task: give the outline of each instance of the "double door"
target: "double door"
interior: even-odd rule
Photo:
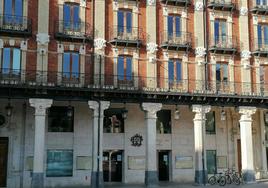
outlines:
[[[107,151],[103,152],[103,178],[105,182],[122,182],[122,169],[123,155],[123,151]]]
[[[4,138],[0,137],[0,187],[6,187],[7,171],[8,152],[8,138]]]

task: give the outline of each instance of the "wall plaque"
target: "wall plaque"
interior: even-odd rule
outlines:
[[[137,134],[133,136],[130,138],[131,143],[132,141],[132,146],[136,147],[140,147],[142,144],[143,139],[141,135],[139,134]]]
[[[193,167],[193,157],[191,156],[176,156],[175,159],[175,168],[178,169],[192,169]]]
[[[92,157],[90,156],[77,156],[76,159],[76,169],[79,170],[88,170],[92,169]]]
[[[225,156],[218,156],[217,159],[217,167],[220,168],[227,168],[227,157]]]
[[[128,156],[128,169],[131,170],[145,170],[145,156]]]

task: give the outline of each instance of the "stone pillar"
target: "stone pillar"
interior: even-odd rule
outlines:
[[[50,99],[29,99],[30,106],[35,108],[35,125],[34,154],[33,168],[32,181],[31,187],[34,188],[43,188],[44,186],[44,160],[45,152],[44,154],[45,148],[45,134],[46,114],[46,110],[51,106],[53,101]]]
[[[254,160],[253,155],[253,149],[252,130],[252,116],[256,111],[256,107],[248,107],[242,106],[238,109],[241,116],[239,121],[240,123],[240,134],[241,140],[242,168],[243,177],[245,182],[248,183],[255,182]]]
[[[207,180],[207,171],[206,164],[205,160],[206,160],[205,156],[204,141],[205,127],[206,117],[205,115],[211,110],[211,106],[193,105],[192,110],[195,114],[194,121],[193,119],[194,125],[194,133],[195,153],[195,183],[198,184],[206,184]]]
[[[102,160],[103,146],[102,148],[103,138],[103,124],[104,110],[110,107],[110,102],[106,101],[100,101],[99,103],[95,101],[88,101],[89,108],[93,110],[93,116],[92,141],[92,162],[91,183],[91,187],[94,188],[99,187],[103,187],[103,175]]]
[[[267,157],[268,153],[266,151],[266,147],[265,132],[266,132],[265,127],[266,111],[262,109],[261,111],[260,109],[260,121],[259,119],[260,123],[261,137],[262,149],[261,147],[262,159],[262,176],[265,174],[267,174],[268,176],[267,171]],[[263,178],[265,177],[261,177]]]
[[[156,113],[162,108],[162,104],[160,103],[142,103],[142,108],[145,112],[146,126],[146,160],[145,179],[145,183],[148,187],[152,186],[157,185],[158,181],[157,166],[156,143]]]

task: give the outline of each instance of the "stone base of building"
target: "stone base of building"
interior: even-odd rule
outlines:
[[[96,172],[92,171],[91,176],[91,188],[102,188],[104,187],[103,182],[103,172]]]
[[[243,181],[248,184],[253,183],[257,182],[256,181],[255,172],[252,170],[246,170],[248,171],[243,171]]]
[[[31,188],[44,188],[44,173],[33,173],[32,175],[32,179]]]
[[[157,171],[145,171],[145,185],[148,187],[154,187],[158,185],[158,175]]]
[[[195,171],[195,184],[199,185],[203,185],[207,184],[207,182],[208,176],[207,171],[199,170],[200,171]]]

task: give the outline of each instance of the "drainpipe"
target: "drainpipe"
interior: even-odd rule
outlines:
[[[97,168],[97,177],[96,179],[97,183],[96,181],[97,188],[101,187],[100,186],[100,182],[99,181],[101,177],[100,176],[100,167],[99,169],[100,161],[100,146],[99,148],[100,144],[100,133],[101,135],[100,131],[100,127],[101,121],[100,123],[101,113],[100,115],[101,111],[101,105],[99,100],[98,102],[99,106],[98,111],[98,158],[97,162],[98,160],[97,165],[98,163]]]

